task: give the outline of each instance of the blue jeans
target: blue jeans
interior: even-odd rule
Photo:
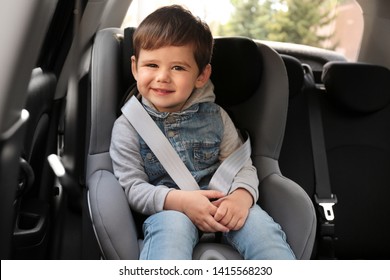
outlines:
[[[175,211],[162,211],[147,218],[143,226],[144,236],[144,246],[141,252],[140,259],[152,259],[157,260],[168,259],[176,259],[191,260],[193,249],[199,241],[199,232],[197,228],[185,214]],[[280,259],[286,260],[295,258],[294,254],[286,241],[286,236],[279,224],[275,223],[271,217],[256,204],[250,210],[248,217],[243,227],[237,231],[232,231],[223,234],[223,240],[232,246],[242,255],[244,259],[269,259],[273,260]]]

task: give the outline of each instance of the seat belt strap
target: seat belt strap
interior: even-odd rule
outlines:
[[[168,140],[150,116],[136,97],[132,96],[125,106],[122,108],[122,112],[153,152],[168,173],[181,190],[196,190],[200,188],[194,178]],[[227,158],[223,161],[212,177],[209,184],[209,189],[217,190],[226,193],[230,188],[235,176],[242,168],[249,159],[251,155],[251,146],[249,136],[243,145],[242,145]]]
[[[123,107],[122,111],[126,117],[142,138],[153,152],[165,169],[181,190],[197,190],[199,187],[196,181],[190,172],[171,145],[169,141],[161,131],[136,97],[132,96],[128,102],[128,106]]]
[[[224,160],[214,174],[209,183],[209,188],[215,190],[223,192],[228,192],[231,186],[235,176],[247,162],[251,155],[251,145],[249,136],[247,134],[247,140],[237,149]]]
[[[334,221],[334,216],[333,205],[337,203],[337,197],[332,193],[331,188],[325,144],[323,131],[323,127],[320,103],[319,102],[319,94],[310,91],[308,94],[310,128],[315,175],[316,184],[315,191],[316,189],[315,200],[323,209],[324,215],[327,221]]]
[[[319,230],[320,238],[318,246],[319,256],[320,258],[331,259],[335,259],[335,230],[333,206],[337,203],[336,195],[333,194],[331,190],[325,142],[324,137],[321,110],[319,99],[319,93],[310,91],[307,94],[309,113],[310,129],[312,144],[313,156],[315,175],[315,201],[323,215],[319,220],[320,221]]]

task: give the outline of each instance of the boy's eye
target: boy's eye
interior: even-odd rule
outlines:
[[[152,68],[157,68],[158,67],[157,64],[148,64],[145,66]]]
[[[172,69],[177,71],[181,71],[185,70],[185,68],[181,66],[176,66],[172,67]]]

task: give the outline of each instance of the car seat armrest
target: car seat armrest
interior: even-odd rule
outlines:
[[[283,176],[279,173],[275,173],[270,175],[262,181],[259,187],[260,198],[259,202],[261,206],[276,222],[280,224],[287,236],[287,240],[295,254],[297,259],[310,259],[312,253],[315,236],[317,222],[316,221],[315,209],[311,200],[304,190],[297,184],[291,180]]]
[[[107,259],[139,259],[139,249],[137,229],[128,203],[123,189],[120,185],[114,174],[106,170],[99,170],[91,174],[87,182],[88,192],[88,201],[91,218],[93,222],[95,232],[102,252],[104,252],[103,257]]]

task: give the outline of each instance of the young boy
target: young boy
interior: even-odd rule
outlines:
[[[249,158],[246,164],[237,174],[227,194],[208,189],[208,182],[222,161],[242,144],[236,129],[225,111],[214,102],[213,85],[209,79],[211,72],[210,62],[213,45],[213,38],[208,26],[182,7],[174,5],[158,9],[147,17],[136,30],[134,36],[134,55],[132,59],[132,71],[137,83],[136,94],[141,94],[143,106],[168,139],[201,188],[196,191],[184,191],[179,189],[142,138],[138,134],[123,114],[116,121],[113,129],[110,153],[113,162],[114,172],[125,190],[131,209],[148,216],[143,225],[144,243],[139,259],[192,259],[192,252],[199,239],[199,232],[222,232],[224,241],[233,246],[246,259],[294,259],[294,255],[286,241],[285,235],[278,224],[256,204],[258,197],[258,180],[256,170]]]

